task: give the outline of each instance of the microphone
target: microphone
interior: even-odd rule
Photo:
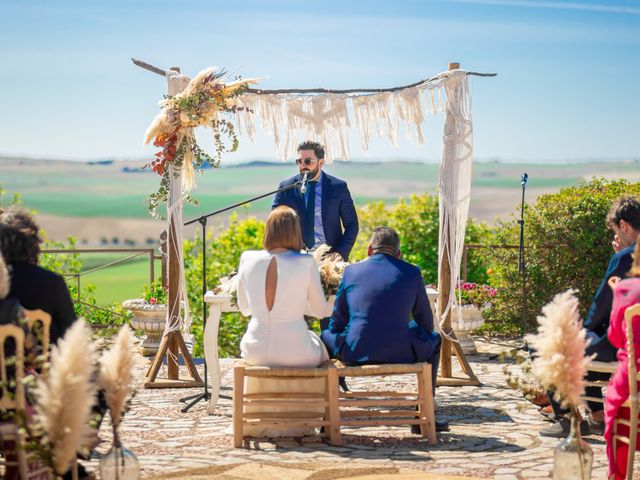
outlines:
[[[307,184],[309,175],[309,172],[305,172],[302,180],[300,190],[302,194],[306,193],[307,188]]]
[[[521,177],[521,178],[520,182],[522,187],[526,187],[525,186],[527,183],[528,179],[528,175],[527,173],[523,173]]]

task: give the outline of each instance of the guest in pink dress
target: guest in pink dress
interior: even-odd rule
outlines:
[[[604,436],[606,441],[609,466],[609,478],[618,479],[626,479],[626,469],[628,446],[621,442],[613,443],[613,422],[616,417],[629,419],[629,412],[627,408],[621,408],[622,404],[629,398],[628,362],[626,326],[624,315],[626,308],[640,302],[640,243],[637,243],[634,250],[634,259],[628,278],[624,280],[615,277],[610,280],[609,284],[613,289],[613,303],[608,334],[609,342],[618,349],[617,356],[619,362],[617,369],[610,380],[605,399],[605,429]],[[640,315],[632,318],[632,326],[637,367],[640,366],[638,355],[640,351]],[[617,430],[622,434],[628,435],[629,431],[628,427],[620,425]],[[614,463],[614,450],[616,454],[616,459]]]

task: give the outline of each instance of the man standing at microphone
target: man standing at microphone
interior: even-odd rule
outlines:
[[[322,244],[330,245],[332,253],[336,253],[346,261],[355,242],[359,228],[357,216],[352,198],[345,181],[322,172],[325,154],[323,146],[316,142],[306,141],[297,146],[298,156],[296,163],[300,173],[281,182],[279,188],[285,187],[302,180],[307,179],[300,188],[293,188],[276,194],[272,208],[282,205],[291,207],[299,214],[304,242],[307,249],[312,250]]]

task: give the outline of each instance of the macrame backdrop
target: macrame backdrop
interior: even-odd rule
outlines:
[[[444,73],[447,77],[444,83],[447,101],[444,126],[443,130],[441,160],[439,180],[439,278],[442,278],[443,256],[447,256],[451,275],[450,285],[439,285],[438,289],[449,288],[449,300],[440,319],[441,326],[453,306],[459,303],[455,291],[460,275],[460,265],[463,252],[465,232],[468,215],[471,187],[472,165],[472,128],[471,105],[466,72],[459,70],[454,70]],[[460,309],[456,321],[462,322]],[[438,314],[440,309],[436,309]]]
[[[422,126],[426,113],[434,114],[445,111],[439,186],[440,211],[439,268],[442,269],[442,255],[448,256],[451,273],[451,285],[438,287],[450,289],[449,302],[439,320],[441,325],[452,307],[458,302],[454,293],[459,277],[470,195],[472,163],[472,124],[466,71],[450,70],[417,85],[395,91],[369,94],[345,94],[327,93],[310,95],[292,94],[247,93],[233,99],[239,109],[235,118],[238,131],[253,139],[257,125],[273,137],[276,155],[284,160],[292,158],[301,140],[310,139],[320,142],[326,147],[328,164],[336,157],[345,160],[351,158],[347,131],[355,125],[358,131],[362,150],[367,153],[372,136],[385,137],[394,145],[398,145],[398,131],[404,127],[408,139],[420,145],[425,141]],[[168,210],[169,228],[175,227],[176,243],[168,245],[180,266],[180,283],[178,295],[170,295],[169,312],[179,312],[168,316],[165,333],[182,329],[184,338],[189,338],[191,321],[189,314],[182,257],[182,183],[188,188],[191,181],[184,182],[183,175],[193,176],[190,169],[172,171],[173,178]],[[170,94],[174,95],[184,89],[189,81],[188,77],[177,74],[169,77]],[[184,306],[175,305],[183,300]]]

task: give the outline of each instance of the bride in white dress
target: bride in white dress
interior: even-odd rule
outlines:
[[[247,330],[240,343],[241,355],[247,364],[280,367],[315,367],[329,358],[326,348],[318,335],[309,329],[304,319],[305,314],[321,318],[330,315],[329,306],[324,296],[316,263],[311,255],[299,253],[302,243],[299,219],[295,211],[288,207],[282,206],[273,210],[267,220],[263,242],[265,251],[245,251],[241,256],[238,278],[238,305],[242,314],[251,317]]]

